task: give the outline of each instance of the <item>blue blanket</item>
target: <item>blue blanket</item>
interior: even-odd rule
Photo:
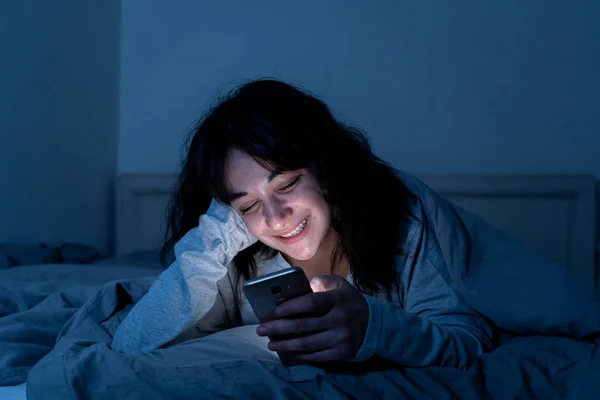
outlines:
[[[69,399],[84,398],[105,399],[192,398],[288,399],[311,398],[343,399],[352,398],[424,398],[495,399],[518,398],[575,399],[600,398],[600,297],[590,284],[583,282],[562,267],[529,250],[517,241],[485,223],[480,219],[450,204],[413,177],[400,173],[408,188],[419,198],[428,220],[423,226],[438,238],[453,284],[466,301],[497,327],[499,348],[480,357],[469,370],[436,367],[403,368],[378,362],[321,368],[305,365],[286,367],[266,347],[265,340],[255,335],[253,326],[232,329],[141,355],[127,356],[112,351],[110,344],[116,328],[130,309],[150,287],[153,273],[124,276],[98,286],[78,282],[45,289],[46,297],[30,295],[43,291],[36,282],[0,292],[0,384],[16,384],[28,379],[28,399]],[[5,276],[0,275],[0,291],[5,282]]]

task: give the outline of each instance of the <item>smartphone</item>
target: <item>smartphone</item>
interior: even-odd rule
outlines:
[[[303,270],[298,267],[293,267],[255,278],[244,283],[244,291],[260,322],[264,322],[274,319],[274,312],[276,307],[283,302],[313,292],[309,282]],[[277,352],[281,362],[288,367],[298,365],[304,362],[291,354],[283,352]],[[275,338],[270,338],[279,340],[298,337],[294,334],[287,336],[282,336]]]
[[[304,272],[301,268],[296,266],[251,279],[244,283],[244,291],[256,315],[261,322],[265,322],[274,318],[274,312],[276,307],[283,302],[306,294],[312,293],[312,289],[308,280]]]

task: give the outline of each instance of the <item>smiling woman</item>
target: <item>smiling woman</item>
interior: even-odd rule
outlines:
[[[436,236],[429,233],[422,206],[393,169],[373,153],[363,133],[336,120],[321,100],[288,84],[272,80],[258,80],[242,86],[211,110],[193,133],[189,148],[170,206],[169,230],[162,251],[163,262],[170,265],[152,286],[149,292],[134,306],[116,332],[112,344],[115,349],[129,354],[148,351],[236,326],[259,323],[240,287],[240,281],[294,266],[300,267],[310,280],[314,292],[282,303],[275,311],[275,319],[261,323],[256,333],[270,338],[269,350],[294,354],[299,359],[311,362],[364,361],[376,356],[406,366],[442,365],[466,368],[482,353],[491,349],[491,329],[483,317],[468,306],[451,285]]]

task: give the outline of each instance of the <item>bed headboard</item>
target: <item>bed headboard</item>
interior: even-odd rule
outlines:
[[[518,238],[534,249],[552,258],[599,287],[600,283],[596,254],[599,247],[596,237],[596,219],[595,180],[593,176],[569,175],[550,176],[546,175],[474,176],[439,175],[420,175],[419,178],[443,196],[458,205],[482,217],[490,223]],[[117,187],[116,228],[116,255],[124,255],[135,252],[158,249],[164,234],[165,210],[175,178],[173,174],[128,174],[119,177]]]

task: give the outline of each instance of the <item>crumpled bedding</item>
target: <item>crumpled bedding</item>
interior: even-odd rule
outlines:
[[[404,173],[399,173],[409,189],[419,198],[428,220],[423,226],[435,235],[441,247],[453,284],[470,305],[497,327],[498,348],[482,356],[467,370],[440,367],[404,368],[377,360],[355,364],[282,366],[275,354],[267,350],[265,340],[254,333],[254,326],[239,327],[141,355],[123,355],[112,350],[110,344],[114,332],[129,310],[149,288],[157,271],[137,268],[115,267],[113,275],[72,278],[68,281],[36,280],[31,270],[30,279],[18,280],[0,274],[0,384],[17,384],[27,379],[27,396],[32,399],[124,398],[131,399],[166,398],[294,399],[307,398],[345,399],[411,398],[494,399],[519,398],[569,399],[599,398],[600,392],[600,296],[590,285],[474,216],[448,203],[419,181]],[[91,268],[110,268],[105,265]]]
[[[146,278],[152,280],[160,272],[155,269],[133,268],[121,265],[101,266],[89,265],[82,269],[81,265],[63,264],[54,265],[30,265],[0,271],[0,386],[21,384],[26,381],[28,373],[32,366],[53,349],[59,332],[71,317],[96,293],[101,285],[114,280]]]
[[[600,392],[600,383],[594,377],[600,373],[600,358],[595,344],[566,337],[529,336],[512,338],[494,351],[481,357],[469,370],[436,367],[416,368],[400,368],[394,365],[379,362],[322,367],[302,365],[287,368],[282,365],[275,354],[266,349],[266,339],[255,335],[255,326],[239,327],[163,349],[134,356],[126,356],[111,350],[110,342],[116,328],[130,306],[147,290],[150,280],[133,280],[106,285],[71,318],[61,332],[54,350],[34,367],[29,376],[27,391],[30,399],[72,399],[83,398],[106,399],[190,398],[213,399],[229,398],[250,399],[339,399],[356,398],[360,399],[419,398],[453,399],[510,398],[584,399]]]
[[[49,245],[45,243],[38,243],[36,244],[0,244],[0,269],[7,268],[12,268],[25,265],[48,264],[64,263],[65,264],[87,264],[104,258],[100,251],[91,246],[78,243],[66,243],[58,245]]]

